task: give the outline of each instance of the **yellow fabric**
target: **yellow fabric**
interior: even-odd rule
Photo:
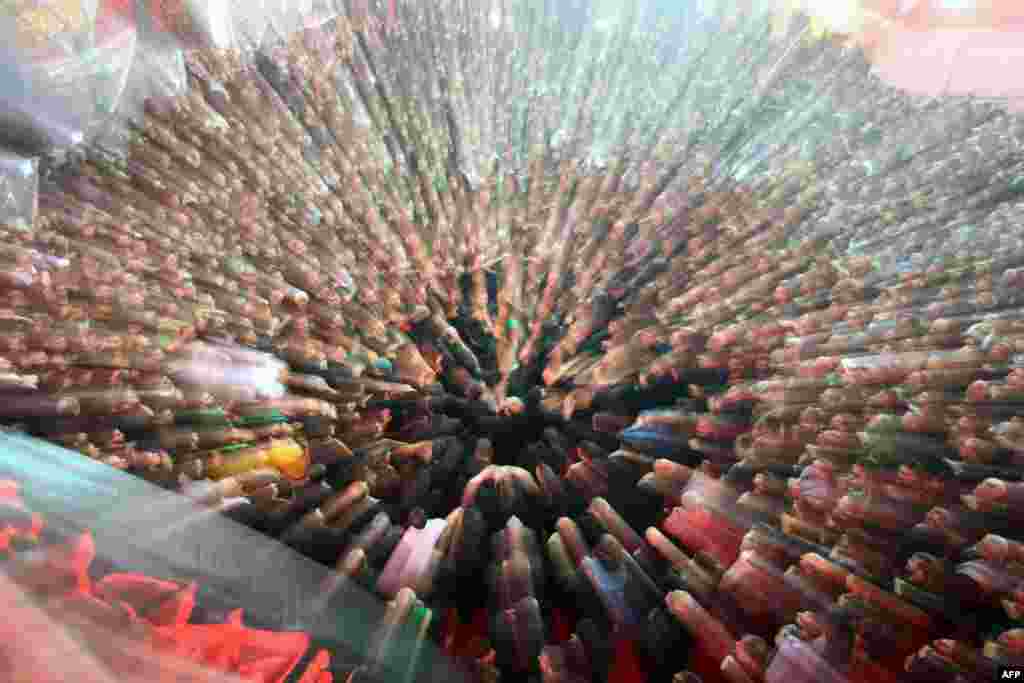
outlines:
[[[300,479],[304,477],[307,470],[308,460],[305,448],[294,440],[289,439],[273,442],[269,452],[269,463],[290,479]]]

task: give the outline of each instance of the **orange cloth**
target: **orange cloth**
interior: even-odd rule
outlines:
[[[112,629],[113,633],[140,633],[156,652],[174,655],[202,664],[214,671],[234,674],[244,679],[261,683],[284,683],[310,646],[310,637],[305,633],[264,631],[243,626],[241,609],[233,611],[225,624],[188,624],[195,607],[197,587],[194,582],[186,585],[131,573],[110,574],[94,584],[87,571],[95,557],[95,545],[91,534],[86,531],[66,544],[49,546],[40,565],[17,576],[19,583],[32,592]],[[331,659],[326,651],[319,651],[301,678],[301,683],[331,683],[332,677],[327,670]],[[9,548],[11,539],[18,534],[41,530],[41,520],[33,519],[32,528],[25,531],[9,526],[0,530],[0,548]],[[20,506],[16,483],[0,480],[0,500]],[[118,652],[116,662],[108,662],[117,672],[117,665],[132,667],[131,660],[138,653]],[[8,627],[18,630],[20,621],[16,618],[6,622]]]

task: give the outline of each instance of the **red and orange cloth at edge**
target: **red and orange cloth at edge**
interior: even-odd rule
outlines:
[[[52,600],[102,621],[109,617],[119,630],[140,633],[154,652],[198,663],[213,673],[234,675],[244,680],[262,683],[285,683],[310,647],[310,636],[300,632],[277,632],[254,629],[242,624],[242,609],[234,610],[224,624],[189,624],[196,605],[196,583],[183,584],[131,573],[115,573],[94,581],[87,572],[97,553],[90,532],[84,532],[67,542],[46,547],[40,570],[18,575],[18,585],[33,595]],[[0,504],[20,509],[31,522],[24,524],[7,520],[0,522],[0,551],[10,552],[15,539],[37,540],[44,526],[43,518],[25,510],[14,481],[0,481]],[[311,661],[297,683],[331,683],[334,677],[328,670],[330,656],[326,650],[319,650]],[[0,622],[0,642],[16,642],[19,638],[20,621],[13,613]],[[116,671],[116,662],[106,662]]]

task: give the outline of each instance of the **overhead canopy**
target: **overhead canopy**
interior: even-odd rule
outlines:
[[[942,94],[1006,99],[1012,108],[1024,110],[1024,3],[1019,0],[777,0],[786,11],[802,10],[811,16],[815,28],[845,35],[868,51],[880,77],[894,86],[925,95]]]

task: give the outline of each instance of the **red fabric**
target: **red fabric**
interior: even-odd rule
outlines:
[[[710,652],[704,648],[698,646],[694,648],[691,653],[689,663],[690,671],[699,676],[704,683],[717,683],[724,680],[721,670],[721,661],[710,655]]]
[[[555,608],[552,612],[551,632],[550,637],[551,641],[555,643],[563,643],[567,641],[571,638],[576,620],[575,615],[571,615],[565,610]]]
[[[609,683],[645,683],[647,675],[642,666],[637,649],[637,645],[635,639],[619,637],[614,642],[615,655],[609,678]]]
[[[487,654],[480,649],[481,642],[489,640],[489,632],[487,611],[481,608],[474,612],[472,621],[467,623],[462,622],[456,609],[450,609],[447,618],[444,640],[446,652],[449,656],[476,659]]]
[[[298,683],[319,683],[324,680],[324,674],[331,675],[326,670],[330,663],[330,657],[328,652],[324,650],[319,650],[304,672]]]
[[[233,611],[225,624],[188,624],[194,610],[197,587],[195,583],[184,585],[138,574],[122,573],[108,575],[94,585],[87,571],[95,556],[95,546],[91,534],[86,532],[65,544],[48,547],[39,565],[30,567],[17,577],[22,586],[94,621],[120,631],[134,624],[149,644],[159,652],[175,655],[200,663],[214,670],[237,675],[244,679],[261,683],[283,683],[310,647],[308,634],[264,631],[245,627],[242,622],[242,610]],[[326,671],[330,661],[327,651],[319,651],[304,674],[301,683],[332,683],[333,677]],[[0,480],[0,500],[18,504],[16,483]],[[0,531],[0,547],[7,548],[14,537],[26,531],[9,526]],[[118,663],[129,668],[133,653],[114,654]],[[28,532],[38,534],[43,521],[36,515]],[[8,624],[17,629],[19,622],[16,618]]]
[[[479,608],[474,612],[471,627],[474,633],[479,634],[486,638],[489,631],[489,620],[487,608]]]
[[[72,593],[57,603],[65,609],[71,609],[77,614],[81,614],[97,625],[114,630],[121,628],[139,621],[136,611],[131,606],[118,603],[109,603],[87,594],[76,594]]]
[[[110,602],[119,601],[132,605],[143,615],[147,622],[155,626],[179,626],[187,623],[195,606],[196,584],[192,583],[184,587],[175,582],[163,581],[136,574],[110,574],[96,585],[95,592],[101,598]]]

